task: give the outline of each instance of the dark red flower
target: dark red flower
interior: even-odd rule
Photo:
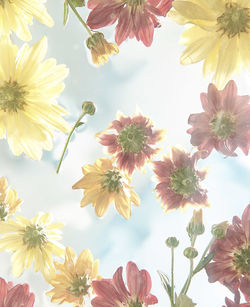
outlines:
[[[15,286],[14,286],[12,282],[10,282],[6,283],[4,279],[0,278],[0,307],[32,307],[34,303],[35,299],[35,298],[34,294],[29,292],[29,288],[28,284],[22,284],[24,285],[19,284]]]
[[[88,17],[87,22],[88,26],[92,29],[96,29],[114,24],[118,20],[115,37],[116,43],[119,45],[128,38],[132,38],[136,37],[137,40],[143,42],[145,46],[150,46],[153,40],[154,28],[159,27],[160,24],[156,16],[166,16],[166,14],[172,6],[172,0],[88,0],[88,7],[92,10]]]
[[[153,145],[162,140],[165,132],[164,130],[158,130],[152,131],[153,123],[147,118],[139,114],[133,117],[124,117],[123,115],[119,115],[117,120],[114,120],[108,128],[103,132],[97,134],[98,141],[103,145],[106,146],[109,154],[114,154],[116,158],[117,164],[120,169],[126,171],[131,175],[136,168],[141,169],[147,161],[149,161],[155,154],[159,152],[159,148],[152,148]],[[111,130],[115,132],[111,134],[105,133]]]
[[[122,306],[127,307],[139,307],[152,305],[158,303],[158,299],[150,293],[151,287],[151,278],[149,274],[146,270],[139,270],[135,263],[129,261],[126,268],[127,284],[127,289],[124,283],[122,275],[123,268],[119,267],[115,273],[112,279],[108,279],[96,280],[92,282],[92,286],[97,295],[91,302],[93,307],[118,307]]]
[[[159,161],[153,162],[153,167],[158,183],[155,189],[157,193],[157,198],[162,199],[162,207],[165,212],[185,207],[189,204],[194,205],[209,206],[207,195],[205,190],[200,187],[200,181],[204,180],[207,174],[206,170],[197,171],[195,168],[196,163],[200,157],[200,153],[197,152],[191,156],[190,154],[178,148],[172,147],[172,156],[164,157],[163,161]]]
[[[208,93],[202,93],[201,98],[202,106],[205,112],[193,114],[189,115],[188,123],[193,126],[186,131],[191,134],[191,144],[198,147],[199,150],[203,152],[203,158],[206,158],[214,148],[218,151],[227,156],[237,156],[235,151],[239,146],[246,156],[248,155],[250,143],[250,107],[249,103],[250,99],[249,95],[241,96],[237,96],[237,87],[234,81],[230,80],[222,91],[220,91],[211,83],[208,88]]]
[[[212,245],[210,251],[214,250],[215,254],[213,261],[206,266],[206,270],[209,282],[214,282],[218,281],[225,285],[235,294],[240,290],[244,295],[247,302],[250,302],[250,203],[245,209],[242,215],[242,219],[236,216],[233,218],[233,222],[228,228],[225,237],[222,239],[216,239]],[[239,302],[239,299],[235,300]]]

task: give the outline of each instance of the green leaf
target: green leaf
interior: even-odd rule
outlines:
[[[76,129],[77,128],[84,124],[84,122],[80,122],[76,125]]]
[[[69,12],[69,10],[68,1],[66,0],[64,2],[64,10],[63,25],[65,26],[68,20]]]
[[[163,286],[167,293],[170,298],[171,298],[171,289],[170,282],[168,277],[165,273],[158,271],[157,271],[159,275]]]
[[[73,5],[76,7],[81,7],[85,6],[85,0],[72,0]]]
[[[176,307],[193,307],[197,304],[193,303],[193,302],[188,296],[184,294],[180,294],[178,298],[176,298]]]
[[[194,275],[203,269],[213,258],[215,254],[215,251],[211,251],[197,266],[193,272],[193,276]]]

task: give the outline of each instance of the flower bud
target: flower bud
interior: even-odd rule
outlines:
[[[184,256],[188,258],[189,259],[193,259],[198,256],[198,251],[193,247],[189,247],[185,249],[184,252]]]
[[[82,110],[85,114],[94,115],[95,113],[96,108],[95,107],[94,103],[89,101],[86,101],[82,103]]]
[[[219,239],[223,239],[225,237],[229,223],[228,221],[224,221],[224,222],[217,224],[213,225],[212,228],[211,232],[215,238]]]
[[[166,239],[165,244],[170,248],[176,248],[179,244],[179,242],[176,237],[170,237]]]
[[[189,237],[193,237],[195,235],[200,235],[204,233],[205,229],[203,222],[202,215],[202,209],[201,209],[197,211],[195,210],[194,209],[193,214],[192,218],[189,223],[186,229],[188,233]]]

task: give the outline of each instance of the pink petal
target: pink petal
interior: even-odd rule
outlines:
[[[159,161],[153,162],[153,170],[157,176],[162,177],[169,177],[169,175],[173,172],[174,168],[172,161],[170,159],[166,159],[163,161]]]
[[[117,26],[116,27],[115,40],[118,45],[119,46],[123,41],[127,39],[132,31],[133,27],[133,21],[131,17],[130,12],[128,7],[125,7],[120,13],[120,14]]]
[[[246,237],[246,238],[248,242],[249,245],[250,243],[250,204],[248,204],[248,205],[245,209],[242,215],[242,224]]]
[[[180,168],[184,166],[189,166],[191,163],[191,161],[189,157],[188,153],[185,152],[177,148],[173,147],[172,150],[172,160],[175,167]]]
[[[145,301],[146,306],[156,304],[158,303],[158,301],[157,297],[151,294],[148,295],[148,296],[144,298],[144,303]]]
[[[220,92],[219,92],[214,84],[210,83],[208,87],[208,91],[207,96],[209,106],[208,104],[208,106],[211,112],[216,113],[222,109],[222,104]]]
[[[107,303],[111,304],[112,307],[112,304],[118,300],[119,302],[120,297],[118,293],[112,284],[110,279],[101,279],[103,280],[98,280],[92,281],[92,286],[97,295],[103,297]]]
[[[237,93],[237,88],[236,83],[232,80],[230,80],[226,85],[224,89],[221,92],[222,104],[226,111],[227,110],[233,110],[236,101]]]
[[[113,276],[113,283],[117,291],[121,297],[121,301],[126,301],[126,298],[130,295],[125,286],[122,275],[123,268],[121,267],[119,267]]]
[[[91,305],[94,307],[116,307],[118,306],[116,302],[110,302],[106,301],[106,299],[102,297],[97,296],[96,298],[95,296],[95,298],[91,300]]]
[[[139,297],[141,290],[141,289],[144,285],[144,280],[142,275],[141,275],[139,270],[136,264],[130,261],[131,262],[128,262],[126,269],[127,282],[128,288],[130,292],[131,296]]]
[[[248,277],[243,277],[241,280],[240,285],[240,289],[244,295],[245,298],[247,302],[250,302],[250,279],[246,278]]]
[[[143,286],[142,288],[141,286],[141,290],[139,296],[139,300],[142,301],[143,301],[145,297],[149,295],[152,285],[150,274],[145,270],[141,270],[140,273],[144,281]]]
[[[8,286],[4,279],[0,278],[0,303],[3,304],[5,298],[8,290]]]
[[[173,0],[161,0],[160,4],[156,7],[162,12],[160,13],[164,16],[166,16],[166,15],[170,9],[171,9]]]

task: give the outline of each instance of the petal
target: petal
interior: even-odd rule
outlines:
[[[132,296],[139,297],[141,290],[143,287],[144,283],[144,279],[139,270],[136,264],[130,261],[131,262],[128,262],[126,269],[127,283],[129,291],[131,295]]]
[[[242,224],[246,237],[246,238],[248,242],[249,245],[250,243],[250,204],[248,204],[248,205],[245,209],[242,215]]]
[[[113,276],[113,283],[117,291],[121,297],[122,302],[123,301],[126,301],[126,299],[129,295],[129,293],[126,288],[123,279],[122,274],[123,268],[121,267],[119,267],[116,271],[114,275]]]

